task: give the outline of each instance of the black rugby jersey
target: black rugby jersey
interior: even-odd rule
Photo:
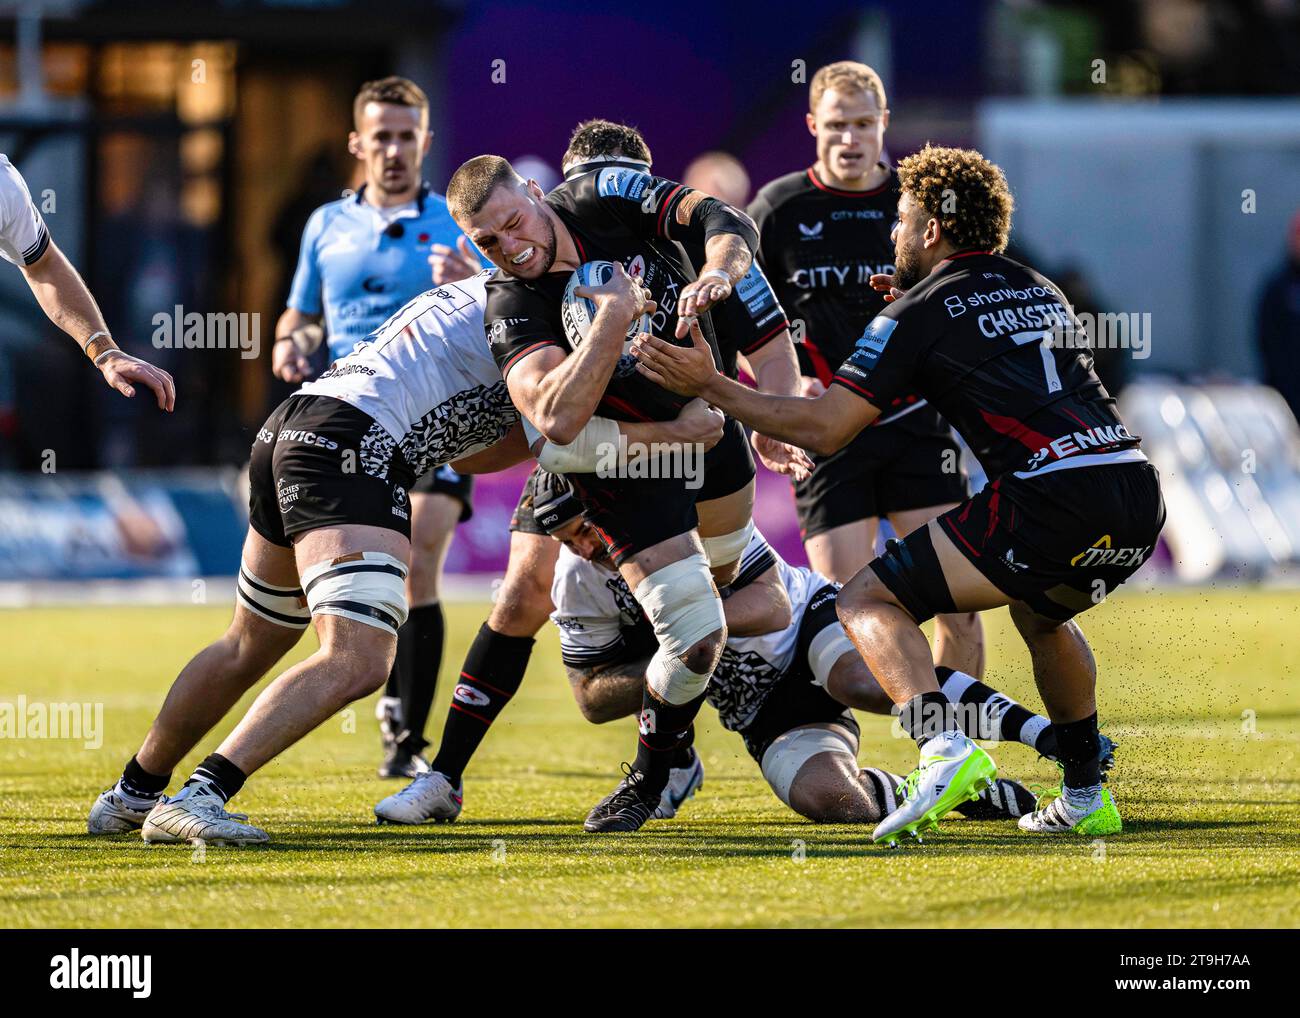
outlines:
[[[609,165],[561,183],[544,200],[569,229],[582,262],[597,260],[619,261],[649,289],[658,307],[650,323],[653,334],[673,343],[677,322],[677,304],[683,287],[696,275],[679,242],[702,247],[710,237],[722,233],[739,234],[753,251],[757,244],[757,232],[745,214],[684,185],[625,166]],[[561,304],[570,272],[551,272],[537,280],[519,280],[499,271],[488,281],[485,327],[492,351],[504,377],[519,359],[542,346],[555,345],[570,351],[561,318]],[[636,361],[626,353],[619,361],[598,408],[598,414],[624,421],[673,419],[688,399],[669,392],[636,371]],[[723,363],[710,315],[700,316],[701,330],[712,348],[717,366]]]
[[[748,210],[760,230],[759,260],[790,320],[803,322],[803,342],[797,346],[802,373],[829,383],[834,368],[848,356],[864,325],[884,308],[884,295],[870,288],[870,275],[880,273],[893,274],[894,247],[889,237],[897,214],[899,191],[897,175],[892,170],[883,185],[866,192],[836,190],[821,182],[812,168],[775,179],[760,190]]]
[[[1130,433],[1116,412],[1115,403],[1095,374],[1083,331],[1057,286],[1041,274],[1008,258],[980,250],[955,254],[872,320],[833,379],[887,414],[923,397],[957,429],[992,478],[1011,471],[1021,476],[1062,468],[1142,459],[1138,437]]]

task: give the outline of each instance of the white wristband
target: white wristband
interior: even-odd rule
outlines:
[[[106,358],[113,354],[120,354],[124,356],[131,357],[119,348],[111,348],[99,354],[92,362],[98,368]]]
[[[728,285],[732,285],[732,281],[728,273],[721,269],[711,269],[698,276],[696,281],[701,282],[708,277],[712,276],[716,277],[722,282]]]

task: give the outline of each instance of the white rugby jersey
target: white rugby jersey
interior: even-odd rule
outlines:
[[[782,630],[759,636],[729,638],[710,682],[707,697],[727,729],[739,732],[750,724],[776,683],[794,664],[802,616],[816,592],[831,582],[810,569],[787,564],[756,529],[744,552],[737,580],[731,585],[733,591],[745,586],[776,565],[792,606],[792,623]],[[652,654],[657,645],[650,623],[619,573],[590,563],[563,546],[560,551],[552,587],[553,612],[550,618],[559,631],[564,664],[580,668],[621,662]]]
[[[26,183],[21,175],[4,154],[0,154],[0,257],[16,265],[31,265],[43,255],[50,242],[50,235],[39,211],[33,203]]]
[[[432,468],[483,450],[503,438],[519,418],[488,346],[484,330],[485,281],[490,271],[432,289],[411,300],[350,354],[337,361],[317,379],[305,383],[298,392],[340,399],[375,419],[383,433],[367,437],[361,456],[386,465],[396,445],[419,477]]]

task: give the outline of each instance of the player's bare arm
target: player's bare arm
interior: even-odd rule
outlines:
[[[320,324],[323,316],[307,314],[293,307],[287,307],[277,321],[275,332],[276,338],[272,353],[272,370],[274,375],[283,381],[294,384],[300,383],[311,377],[312,371],[309,356],[319,347],[324,335]]]
[[[578,295],[591,299],[598,309],[587,341],[570,355],[557,347],[544,347],[522,359],[508,374],[507,383],[512,400],[528,420],[550,441],[563,445],[571,443],[592,416],[622,353],[624,340],[631,322],[641,314],[653,312],[656,308],[643,289],[618,265],[608,283],[601,286],[578,288]]]
[[[600,724],[637,714],[641,710],[646,671],[650,663],[650,656],[584,667],[565,664],[566,674],[575,698],[585,719],[592,723]]]
[[[748,272],[752,259],[752,253],[744,237],[731,233],[721,233],[709,238],[705,246],[706,260],[695,281],[683,287],[678,306],[679,319],[675,334],[678,339],[685,338],[692,319],[731,295],[735,283]]]
[[[175,402],[175,384],[169,373],[119,349],[113,341],[96,302],[79,273],[52,239],[41,257],[21,269],[33,294],[50,321],[80,344],[111,387],[129,398],[135,395],[134,383],[144,385],[154,393],[160,409],[172,412]]]
[[[798,360],[788,330],[784,330],[781,334],[752,353],[739,355],[740,363],[755,381],[757,387],[760,391],[776,395],[801,395]],[[803,480],[811,475],[814,464],[803,450],[754,431],[750,437],[756,454],[770,471]]]
[[[792,609],[789,594],[782,580],[779,569],[774,565],[753,581],[726,597],[723,608],[730,638],[759,636],[783,630],[790,626],[792,619]]]
[[[692,347],[677,347],[646,333],[638,336],[632,351],[639,361],[638,370],[667,389],[685,395],[696,395],[763,434],[825,456],[839,450],[878,416],[880,411],[859,397],[834,386],[820,397],[775,396],[757,392],[717,372],[709,349],[697,327],[692,329]]]

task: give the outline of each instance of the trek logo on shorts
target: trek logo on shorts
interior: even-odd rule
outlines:
[[[481,707],[490,704],[490,697],[476,688],[463,684],[458,684],[453,690],[453,698],[468,705]]]
[[[656,714],[655,710],[651,708],[646,708],[640,714],[638,720],[638,730],[642,736],[656,733]]]
[[[1135,568],[1143,563],[1152,550],[1153,546],[1121,548],[1113,548],[1111,535],[1106,534],[1097,539],[1090,547],[1085,549],[1071,559],[1071,565],[1081,568],[1089,568],[1101,566],[1123,566]]]

